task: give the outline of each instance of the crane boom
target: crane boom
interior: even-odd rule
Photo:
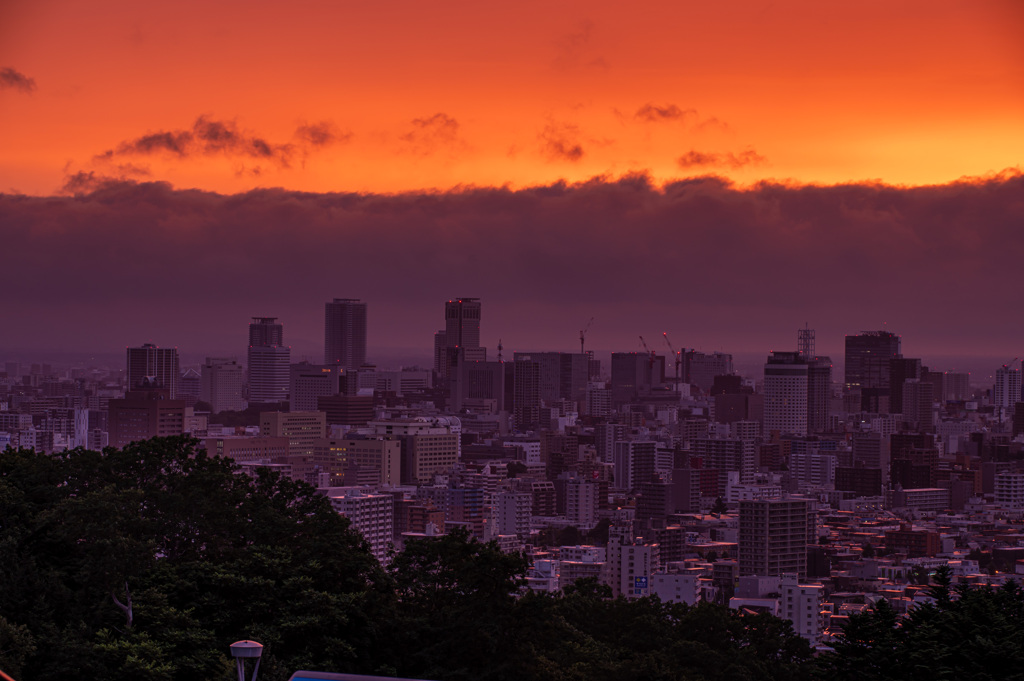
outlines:
[[[585,354],[584,346],[585,342],[585,338],[586,334],[595,319],[592,316],[583,329],[580,330],[579,335],[580,342],[581,346],[581,354]]]
[[[682,356],[680,352],[676,350],[670,341],[667,332],[663,332],[663,337],[671,352],[673,353],[674,357],[675,382],[678,386],[680,382],[680,376],[681,360]]]

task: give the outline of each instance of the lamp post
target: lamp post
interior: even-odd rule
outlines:
[[[249,640],[243,640],[231,644],[230,648],[232,656],[236,659],[237,667],[238,681],[245,681],[245,663],[247,659],[255,659],[255,663],[250,680],[251,681],[256,681],[258,671],[263,647],[260,643]]]

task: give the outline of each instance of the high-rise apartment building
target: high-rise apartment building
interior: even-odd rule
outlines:
[[[170,399],[176,399],[180,377],[179,359],[177,348],[160,348],[153,344],[147,343],[140,347],[127,347],[127,391],[160,389],[168,391]]]
[[[328,365],[339,365],[346,369],[357,369],[366,363],[367,333],[367,304],[357,299],[348,299],[336,298],[325,304],[325,356],[324,363]]]
[[[1016,403],[1022,401],[1022,390],[1021,371],[1017,369],[1012,369],[1005,365],[996,370],[995,383],[993,393],[993,404],[1000,409],[1012,409]]]
[[[388,553],[394,538],[394,497],[389,494],[374,494],[358,489],[347,489],[343,495],[330,497],[330,501],[334,509],[350,521],[353,529],[360,533],[369,546],[371,553],[382,563],[386,563],[389,558]]]
[[[254,317],[249,327],[248,369],[249,403],[254,404],[283,402],[288,400],[289,380],[290,348],[283,345],[283,326],[272,317]]]
[[[807,544],[810,518],[807,500],[794,497],[740,501],[739,536],[739,575],[780,576],[786,573],[794,573],[805,579],[807,572]]]

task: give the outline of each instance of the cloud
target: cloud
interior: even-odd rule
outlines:
[[[738,169],[748,165],[762,165],[768,160],[751,148],[749,148],[737,154],[732,152],[720,153],[711,153],[692,150],[677,159],[677,164],[684,169],[704,167],[725,167],[733,169]]]
[[[36,90],[37,86],[35,80],[10,67],[4,67],[0,69],[0,89],[14,89],[24,93],[29,94]]]
[[[573,184],[559,183],[523,189],[474,188],[457,191],[387,195],[259,190],[236,195],[173,189],[168,184],[83,177],[79,196],[37,197],[0,194],[0,240],[11,254],[0,270],[0,288],[19,291],[6,302],[5,315],[20,322],[0,329],[3,348],[54,346],[76,328],[74,343],[80,348],[116,348],[150,339],[195,354],[222,350],[244,354],[246,318],[256,313],[281,316],[290,344],[306,340],[313,356],[322,342],[323,301],[342,295],[367,299],[371,309],[370,350],[383,346],[416,346],[429,355],[432,334],[442,321],[443,301],[454,295],[477,295],[484,301],[484,344],[503,338],[506,351],[577,348],[579,324],[593,316],[598,320],[588,341],[594,349],[635,349],[636,336],[668,331],[677,346],[766,351],[794,346],[796,329],[808,321],[816,328],[819,352],[841,352],[843,334],[879,327],[883,321],[903,336],[905,355],[920,356],[925,346],[971,354],[1012,354],[1024,332],[1024,318],[1010,314],[1024,285],[1023,177],[1020,173],[937,186],[904,188],[875,184],[796,186],[766,183],[740,190],[721,178],[703,177],[656,186],[643,175]]]
[[[312,149],[324,147],[337,142],[345,142],[351,139],[352,132],[339,132],[333,123],[326,121],[316,123],[299,125],[294,136],[299,142]]]
[[[445,147],[449,148],[461,146],[458,137],[460,126],[457,120],[444,113],[440,112],[426,118],[419,118],[411,120],[412,130],[400,136],[401,140],[408,143],[414,152],[420,155],[429,155]]]
[[[694,108],[684,110],[674,104],[669,104],[665,106],[658,106],[651,103],[648,103],[638,109],[634,116],[639,119],[648,122],[656,122],[680,120],[690,116],[696,116],[697,112]]]
[[[564,124],[548,123],[538,136],[542,153],[551,161],[564,161],[577,162],[583,157],[585,152],[579,140],[580,131],[577,125],[571,124]]]
[[[350,133],[339,133],[333,123],[327,122],[299,125],[289,142],[273,143],[261,136],[242,129],[232,120],[216,120],[206,116],[199,116],[190,128],[153,132],[121,143],[116,147],[97,155],[94,160],[101,162],[127,156],[146,156],[164,154],[181,159],[205,156],[222,156],[267,162],[282,168],[290,167],[296,155],[304,159],[313,151],[334,143],[347,141],[351,137]],[[259,166],[247,170],[259,174]]]

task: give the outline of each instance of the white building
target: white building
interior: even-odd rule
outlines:
[[[529,534],[532,508],[532,494],[525,492],[502,492],[494,495],[493,513],[494,527],[493,533],[499,535],[511,535],[524,536]]]
[[[795,574],[785,574],[781,580],[780,589],[780,616],[791,621],[795,632],[814,644],[821,632],[821,600],[824,587],[820,584],[800,584]]]
[[[775,431],[781,434],[805,436],[808,432],[808,364],[795,352],[773,352],[764,367],[764,433],[767,435]]]
[[[581,529],[588,530],[593,528],[597,523],[597,517],[600,485],[596,482],[577,478],[573,478],[566,481],[566,518],[569,523]]]
[[[995,478],[995,501],[998,506],[1009,509],[1017,509],[1024,508],[1024,473],[1002,471]]]
[[[621,545],[620,564],[620,592],[629,599],[633,599],[645,597],[651,595],[650,586],[652,575],[660,566],[658,545],[630,545]]]
[[[393,542],[394,530],[394,497],[389,494],[375,494],[351,487],[339,496],[332,496],[330,500],[333,508],[350,520],[352,527],[360,533],[370,546],[371,552],[382,563],[387,561],[387,552]]]
[[[1022,393],[1021,373],[1019,369],[1011,369],[1005,365],[996,371],[995,383],[993,393],[993,403],[999,409],[1007,409],[1012,411],[1016,402],[1021,401]]]

